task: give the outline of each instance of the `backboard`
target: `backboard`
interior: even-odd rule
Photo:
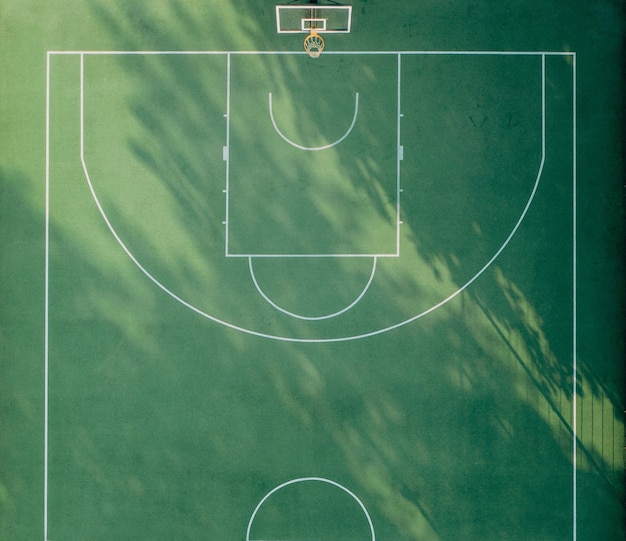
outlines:
[[[276,20],[278,33],[310,33],[314,31],[318,33],[349,33],[351,29],[352,6],[346,5],[322,5],[318,4],[276,5]]]

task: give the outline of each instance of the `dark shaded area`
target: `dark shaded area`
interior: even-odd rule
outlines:
[[[43,247],[41,240],[44,226],[43,215],[24,195],[24,187],[29,185],[30,179],[21,172],[0,167],[0,236],[3,254],[0,258],[0,345],[2,361],[2,374],[0,378],[0,425],[2,434],[0,444],[0,539],[21,539],[30,531],[27,525],[41,515],[41,479],[43,444],[41,419],[42,389],[40,375],[43,356],[43,305],[42,288],[35,288],[33,284],[42,284],[44,268],[42,263]]]

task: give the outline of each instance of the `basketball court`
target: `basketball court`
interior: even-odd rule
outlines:
[[[586,520],[578,502],[577,490],[612,491],[619,485],[616,453],[622,437],[607,394],[593,400],[591,438],[583,417],[591,415],[575,401],[579,390],[592,388],[577,366],[576,263],[577,79],[576,53],[555,51],[331,50],[327,33],[354,33],[353,13],[333,6],[304,18],[294,5],[276,11],[277,31],[324,38],[309,50],[49,50],[46,65],[46,306],[45,539],[126,539],[315,540],[576,539]]]

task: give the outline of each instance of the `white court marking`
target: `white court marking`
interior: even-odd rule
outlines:
[[[543,171],[545,160],[545,54],[541,55],[541,156],[538,173],[528,199],[515,225],[492,257],[479,269],[477,273],[449,295],[429,308],[411,317],[391,325],[365,333],[335,337],[305,338],[290,336],[285,336],[253,330],[224,320],[210,314],[185,300],[163,284],[145,268],[126,246],[108,218],[98,198],[90,178],[84,155],[84,57],[87,53],[79,54],[81,63],[80,76],[80,157],[83,169],[90,191],[99,211],[111,233],[123,250],[144,275],[159,288],[187,308],[200,315],[225,327],[259,337],[289,342],[308,343],[329,343],[356,340],[375,336],[398,328],[413,322],[433,312],[458,296],[479,278],[493,263],[508,245],[520,227],[531,205],[537,191]],[[222,53],[228,55],[233,53]]]
[[[272,94],[270,91],[269,96],[269,113],[273,127],[279,136],[290,145],[301,150],[310,151],[318,151],[331,148],[337,145],[347,138],[353,129],[357,119],[359,104],[359,93],[356,93],[355,98],[355,107],[354,114],[351,125],[341,138],[331,143],[316,147],[306,147],[296,143],[285,136],[279,128],[275,120],[273,112],[273,107]]]
[[[340,489],[349,495],[358,503],[364,514],[369,526],[371,537],[371,541],[375,541],[375,532],[371,518],[365,506],[359,498],[350,490],[337,482],[325,478],[317,477],[307,477],[305,478],[299,478],[288,481],[276,487],[264,496],[254,510],[249,521],[246,533],[246,541],[256,541],[250,539],[250,533],[253,522],[259,510],[268,498],[278,491],[288,486],[299,483],[314,482],[320,482],[332,485]]]
[[[402,116],[400,109],[401,99],[400,52],[375,52],[371,54],[397,57],[397,129],[396,152],[397,156],[396,173],[396,193],[395,244],[394,249],[387,252],[351,253],[324,253],[320,252],[304,254],[282,253],[251,253],[247,250],[240,253],[232,252],[230,248],[230,225],[231,211],[230,207],[231,189],[230,174],[232,154],[230,150],[231,94],[231,56],[237,56],[274,54],[270,52],[249,52],[239,51],[225,53],[227,60],[227,108],[225,116],[227,120],[226,147],[223,151],[226,167],[226,185],[224,190],[226,207],[224,224],[225,228],[225,256],[231,258],[247,258],[251,257],[264,258],[288,258],[311,257],[315,258],[328,257],[372,257],[383,258],[400,256],[400,231],[402,223],[400,218],[401,198],[402,190],[400,186],[400,165],[402,160],[403,148],[400,144],[400,120]],[[274,120],[271,103],[272,97],[269,92],[270,108],[270,114],[275,130],[288,144],[292,144],[303,150],[321,150],[337,144],[344,140],[352,130],[357,118],[359,102],[359,93],[355,93],[355,110],[352,123],[347,133],[336,142],[320,147],[305,147],[291,141],[282,134]],[[370,54],[366,52],[349,52],[341,54],[351,55],[358,54]],[[291,51],[278,53],[280,54],[299,55],[300,53]],[[214,51],[206,54],[216,54]],[[203,54],[193,52],[191,54]]]
[[[327,315],[319,316],[305,316],[294,313],[282,308],[270,299],[264,292],[258,283],[254,271],[252,262],[253,258],[249,256],[249,268],[252,280],[258,292],[272,307],[285,314],[298,319],[312,321],[319,321],[336,317],[352,309],[363,297],[365,295],[371,284],[375,275],[377,258],[373,256],[373,263],[371,272],[368,280],[365,286],[359,295],[351,304],[336,312]]]
[[[573,283],[572,300],[573,304],[572,325],[572,381],[573,401],[572,473],[573,541],[577,539],[577,390],[578,382],[577,359],[577,147],[577,65],[575,52],[552,51],[369,51],[354,51],[350,52],[328,51],[323,54],[397,54],[400,62],[401,55],[479,56],[484,55],[523,56],[542,56],[542,156],[540,168],[530,197],[510,235],[506,238],[502,246],[477,274],[451,295],[430,309],[398,323],[372,332],[358,335],[332,338],[311,339],[273,335],[246,329],[207,314],[183,300],[160,283],[137,261],[118,237],[104,213],[91,184],[83,155],[83,55],[226,55],[230,69],[230,54],[287,55],[307,54],[303,52],[273,51],[133,51],[108,50],[104,51],[52,50],[47,52],[46,65],[45,170],[45,250],[44,365],[44,440],[43,541],[48,541],[49,523],[49,372],[50,368],[49,339],[50,229],[51,218],[50,197],[50,137],[51,55],[79,55],[81,60],[80,91],[81,161],[92,195],[107,226],[122,248],[137,267],[159,288],[176,300],[199,315],[228,328],[259,337],[282,341],[306,343],[335,342],[371,337],[403,326],[419,319],[458,295],[468,287],[487,270],[504,249],[518,229],[525,217],[536,192],[543,168],[545,153],[545,56],[570,57],[572,66],[572,105],[571,109],[573,134],[572,153],[572,227]]]

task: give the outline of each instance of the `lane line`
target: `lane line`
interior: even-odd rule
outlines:
[[[380,254],[372,253],[361,253],[357,254],[349,253],[336,253],[338,254],[326,253],[298,254],[229,254],[229,258],[262,258],[269,259],[274,258],[278,259],[289,258],[370,258],[374,257],[379,258],[396,258],[400,256],[395,253]]]
[[[229,253],[229,213],[230,191],[230,118],[231,66],[231,57],[229,53],[227,56],[227,70],[226,117],[226,146],[228,155],[226,161],[226,175],[225,216],[225,256],[228,257]]]
[[[401,207],[400,203],[401,185],[401,174],[400,169],[403,158],[403,150],[401,146],[401,119],[402,115],[401,110],[401,55],[398,53],[397,62],[397,161],[396,198],[396,218],[397,222],[396,227],[396,254],[400,256],[401,216]]]

